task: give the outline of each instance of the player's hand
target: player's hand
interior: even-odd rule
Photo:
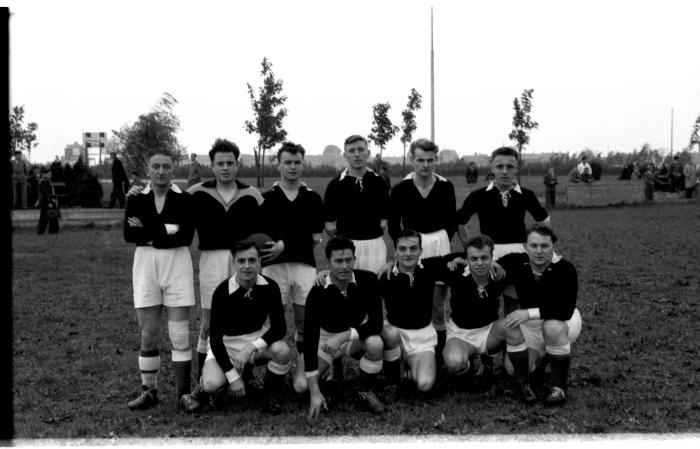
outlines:
[[[327,278],[329,274],[329,270],[323,270],[318,272],[316,278],[314,282],[314,286],[321,287],[322,287],[326,284]]]
[[[273,260],[279,256],[284,250],[284,244],[282,240],[276,242],[272,241],[266,242],[268,248],[264,248],[260,251],[262,256],[260,260],[264,263],[269,262]]]
[[[528,321],[529,321],[529,315],[527,310],[518,309],[514,311],[507,315],[504,319],[504,324],[512,328],[514,328]]]
[[[377,271],[376,274],[378,278],[385,277],[390,280],[392,274],[392,270],[395,263],[389,262],[380,267]]]
[[[463,268],[466,264],[466,260],[460,257],[459,257],[447,262],[447,268],[451,271],[453,272],[459,270],[457,269]]]
[[[315,421],[320,415],[322,409],[328,410],[327,404],[324,396],[319,392],[317,393],[310,393],[310,404],[309,411],[307,417],[307,422],[311,423]]]
[[[143,224],[141,222],[139,218],[135,217],[128,217],[127,220],[127,222],[130,227],[134,227],[143,228]]]
[[[501,280],[505,277],[506,273],[505,269],[499,264],[498,263],[494,261],[491,266],[490,274],[493,279],[497,281]]]
[[[381,219],[380,222],[380,227],[384,233],[385,232],[386,232],[388,228],[388,220],[386,219]]]
[[[335,236],[337,232],[336,226],[336,222],[326,222],[324,226],[326,232],[331,238],[335,237]]]
[[[247,344],[238,352],[232,360],[232,363],[234,367],[239,373],[243,373],[244,368],[246,363],[250,361],[257,348],[251,344]]]
[[[245,385],[242,378],[240,378],[235,381],[229,384],[229,389],[233,396],[236,397],[242,397],[246,396]]]
[[[344,335],[344,332],[336,335],[328,339],[324,344],[320,345],[320,348],[325,352],[335,357],[341,354],[337,354],[340,350],[341,346],[348,340]]]
[[[134,186],[130,188],[126,194],[126,198],[127,197],[133,196],[138,194],[142,191],[144,187],[142,186],[134,185]]]

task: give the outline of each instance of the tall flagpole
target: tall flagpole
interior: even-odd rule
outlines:
[[[671,129],[670,144],[670,148],[671,158],[673,155],[673,139],[674,111],[672,107],[671,112]]]
[[[431,51],[430,55],[431,59],[431,141],[435,142],[435,125],[434,114],[435,116],[434,103],[435,99],[434,92],[434,62],[433,39],[433,9],[431,6]]]

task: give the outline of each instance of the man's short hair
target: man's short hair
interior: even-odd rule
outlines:
[[[293,155],[300,154],[303,158],[305,155],[305,150],[303,146],[299,144],[296,144],[292,142],[284,142],[281,146],[277,153],[277,159],[279,163],[279,161],[283,152],[287,152]]]
[[[396,241],[398,243],[399,240],[407,238],[417,238],[418,240],[419,247],[423,248],[422,247],[422,237],[420,233],[414,230],[409,228],[406,228],[401,231]]]
[[[238,161],[240,155],[240,151],[238,146],[234,143],[226,139],[217,138],[209,152],[209,156],[212,164],[214,160],[215,154],[220,152],[225,153],[230,152],[234,154],[236,161]]]
[[[511,156],[515,158],[518,163],[519,161],[518,153],[514,148],[510,147],[500,147],[493,151],[491,155],[491,161],[493,161],[494,160],[496,156]]]
[[[526,229],[526,240],[529,235],[533,233],[537,233],[543,236],[548,236],[552,239],[552,243],[556,243],[557,238],[554,232],[550,227],[540,223],[534,223]]]
[[[111,152],[109,153],[111,157],[112,156],[116,157],[117,155],[118,154],[114,151]]]
[[[364,142],[367,147],[369,146],[366,138],[360,135],[352,135],[348,137],[347,137],[344,142],[344,146],[360,141]]]
[[[420,138],[412,142],[410,146],[410,153],[411,157],[415,157],[415,150],[420,149],[427,152],[433,152],[437,155],[439,151],[438,147],[435,143],[428,139],[424,138]]]
[[[166,149],[162,148],[158,148],[153,150],[149,150],[147,154],[148,155],[147,160],[150,160],[153,156],[158,155],[160,155],[168,157],[172,159],[173,159],[173,155],[172,152]]]
[[[489,252],[493,255],[494,248],[495,246],[493,240],[489,236],[485,235],[478,235],[469,239],[469,240],[465,246],[465,249],[472,247],[480,250],[484,248],[489,248]]]
[[[587,156],[583,155],[582,157],[581,155],[581,161],[583,161],[587,160]]]
[[[23,153],[20,151],[14,151],[14,155],[17,156],[17,155],[21,155]]]
[[[238,253],[252,248],[256,249],[256,253],[257,253],[259,257],[259,250],[257,242],[253,239],[247,238],[237,242],[234,246],[232,253],[234,257]]]
[[[140,176],[139,172],[137,171],[133,171],[132,170],[131,175]]]
[[[325,256],[329,260],[333,251],[349,249],[352,251],[353,255],[355,254],[355,246],[352,240],[340,235],[336,235],[336,236],[330,239],[327,244],[325,248]]]
[[[43,174],[50,173],[51,171],[49,166],[43,166],[43,165],[38,169],[40,169],[40,173]]]

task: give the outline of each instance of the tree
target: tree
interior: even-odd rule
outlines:
[[[371,132],[368,136],[368,139],[374,142],[380,149],[380,160],[386,144],[396,135],[400,128],[392,123],[388,116],[388,111],[392,108],[388,102],[386,103],[378,103],[373,106],[373,125]]]
[[[406,169],[406,145],[411,142],[413,133],[417,128],[414,111],[421,109],[422,98],[415,88],[412,88],[411,92],[408,97],[408,101],[406,109],[402,111],[403,122],[402,131],[402,135],[400,139],[403,145],[403,172],[405,175]]]
[[[265,154],[267,150],[284,141],[287,135],[282,123],[287,114],[287,110],[283,106],[287,99],[286,95],[282,95],[283,80],[277,80],[271,68],[273,64],[263,57],[261,75],[263,79],[263,84],[258,90],[257,96],[249,82],[247,86],[254,117],[253,121],[245,120],[245,129],[250,134],[257,134],[258,138],[257,145],[253,150],[257,172],[257,186],[261,188],[264,184],[264,166]]]
[[[150,112],[139,116],[133,125],[124,124],[119,131],[112,130],[113,135],[118,138],[119,144],[112,142],[112,148],[120,148],[120,153],[125,157],[128,166],[140,171],[147,165],[148,158],[152,152],[157,150],[169,152],[176,163],[183,159],[186,149],[179,143],[176,134],[180,129],[180,120],[173,110],[178,101],[169,93],[165,92]]]
[[[27,150],[29,159],[31,159],[31,150],[36,144],[32,145],[36,140],[36,131],[38,130],[38,126],[36,122],[31,122],[24,126],[24,105],[19,106],[14,106],[11,112],[9,120],[9,124],[10,144],[9,149],[11,158],[15,151],[20,151]]]
[[[698,115],[698,116],[693,127],[690,139],[690,146],[689,150],[692,151],[692,149],[693,145],[698,144],[700,151],[700,115]]]
[[[532,121],[530,115],[532,104],[532,99],[533,89],[527,89],[522,92],[520,100],[516,97],[513,103],[514,110],[513,121],[514,129],[509,133],[509,138],[517,143],[520,163],[522,160],[522,148],[529,143],[530,139],[529,134],[531,130],[538,128],[538,122]],[[520,172],[518,172],[518,183],[520,180]]]

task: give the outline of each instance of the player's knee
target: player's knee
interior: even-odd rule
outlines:
[[[382,332],[381,336],[384,343],[384,348],[389,349],[396,347],[400,344],[400,337],[397,329],[393,326],[389,325],[385,325]]]
[[[451,351],[445,350],[443,353],[443,359],[446,369],[451,372],[456,372],[461,371],[467,367],[468,361],[461,353],[455,351]]]
[[[209,317],[203,314],[201,319],[200,328],[200,332],[199,334],[200,338],[206,339],[209,337],[210,329],[210,322]]]
[[[518,344],[524,341],[524,337],[521,330],[519,326],[513,328],[509,326],[504,326],[506,339],[507,344],[514,345]]]
[[[369,358],[376,359],[381,359],[383,355],[383,342],[380,336],[376,335],[371,335],[365,339],[364,343],[365,347],[365,352]]]
[[[160,329],[156,326],[144,326],[141,330],[141,342],[142,350],[150,350],[158,348],[159,339],[160,335]]]
[[[273,360],[277,363],[284,364],[288,363],[291,357],[291,352],[289,346],[283,341],[280,340],[275,342],[270,346],[270,350],[273,356]]]
[[[220,379],[214,378],[216,377],[209,376],[204,372],[200,380],[201,387],[204,392],[209,393],[213,393],[220,389],[223,384]]]
[[[563,339],[568,339],[568,328],[567,324],[563,321],[557,320],[545,320],[542,324],[542,329],[545,339],[553,341],[559,341]]]
[[[300,394],[306,392],[308,389],[308,382],[304,373],[303,375],[296,376],[294,377],[293,382],[293,387],[295,392]]]
[[[419,372],[417,376],[416,383],[416,388],[421,392],[426,392],[430,391],[433,387],[435,382],[435,376],[428,373],[423,373]]]
[[[186,320],[182,320],[178,321],[168,321],[168,332],[171,345],[173,350],[180,351],[184,351],[189,349],[189,322]]]

